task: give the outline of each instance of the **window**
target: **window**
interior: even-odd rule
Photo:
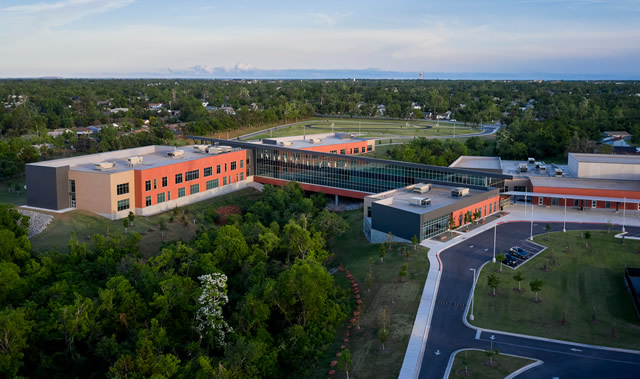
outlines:
[[[185,173],[185,181],[190,181],[194,180],[199,179],[199,170],[192,170],[194,171],[189,171]]]
[[[573,202],[573,206],[576,207],[579,205],[579,201],[576,199],[574,199]]]
[[[199,184],[194,184],[190,186],[190,194],[195,194],[199,192]]]
[[[538,205],[543,205],[544,199],[543,197],[538,197]]]
[[[240,168],[244,168],[244,160],[240,160]]]
[[[168,184],[168,177],[164,176],[166,177],[162,177],[162,187],[166,187]]]
[[[227,172],[227,163],[225,163],[224,166],[224,171]]]
[[[203,176],[206,177],[212,176],[212,167],[208,167],[204,168]]]
[[[183,182],[183,174],[181,173],[175,175],[175,184],[179,184]]]
[[[346,154],[346,150],[345,149],[341,149],[340,152],[340,154],[345,155]]]
[[[552,198],[552,205],[556,206],[559,205],[559,199],[557,198]]]
[[[178,189],[178,197],[180,198],[185,196],[185,187],[183,187]]]
[[[157,179],[153,179],[153,189],[157,189]]]
[[[157,202],[158,204],[164,202],[165,200],[165,194],[163,191],[162,193],[158,193],[157,196]]]
[[[597,208],[597,202],[596,200],[592,200],[592,208]]]
[[[232,162],[231,163],[231,170],[236,170],[237,164],[237,163],[238,162],[234,161]]]
[[[151,181],[149,180],[148,179],[145,183],[145,189],[146,191],[150,191],[151,189]]]
[[[222,166],[218,165],[217,164],[216,169],[217,174],[220,174],[221,172],[221,167]]]
[[[640,210],[640,203],[638,203],[637,205],[639,212]]]
[[[223,177],[223,185],[226,185],[227,183],[227,177],[225,177],[227,176]]]
[[[372,150],[372,145],[368,145],[367,148],[367,152],[373,151]]]
[[[241,172],[240,175],[240,180],[244,180],[244,172]]]
[[[608,201],[606,201],[605,204],[605,208],[609,209],[611,205],[612,204]]]
[[[75,185],[75,180],[69,180],[69,191],[70,193],[74,193],[76,192]]]
[[[359,148],[357,147],[355,148],[354,149],[354,154],[358,154],[359,152]]]
[[[250,160],[248,157],[246,160],[246,165],[248,166],[250,164]]]
[[[117,201],[117,209],[118,211],[122,211],[130,208],[130,204],[129,199],[123,199],[125,200],[121,200]]]
[[[331,150],[330,153],[335,154],[337,154],[337,150]]]
[[[208,190],[213,189],[219,187],[219,180],[217,179],[213,180],[211,180],[206,182],[206,189]]]
[[[493,209],[492,208],[493,204],[489,204],[489,214],[493,213]]]
[[[236,179],[235,182],[238,182],[239,176],[238,172],[236,175]]]
[[[167,200],[170,201],[171,199],[171,192],[169,191],[167,191]]]
[[[146,196],[145,201],[146,206],[150,206],[152,205],[152,201],[151,196]]]
[[[129,194],[129,183],[125,183],[123,184],[118,184],[117,187],[117,195]],[[73,190],[72,192],[74,192]]]

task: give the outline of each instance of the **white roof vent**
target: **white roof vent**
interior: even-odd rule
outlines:
[[[184,151],[182,150],[175,150],[167,153],[167,156],[170,157],[179,157],[184,155]]]
[[[322,142],[322,139],[318,138],[311,138],[310,140],[309,138],[309,143],[313,144],[317,144]]]
[[[116,163],[114,162],[101,162],[99,163],[95,163],[94,166],[95,169],[100,171],[104,171],[115,168]]]
[[[194,145],[193,147],[194,151],[199,152],[206,153],[207,151],[208,146],[206,145]]]
[[[291,141],[284,141],[280,142],[280,145],[283,146],[292,146],[293,144],[293,142]]]
[[[141,164],[143,160],[143,157],[141,156],[133,156],[135,157],[131,157],[127,158],[127,161],[130,166],[136,165],[137,164]]]

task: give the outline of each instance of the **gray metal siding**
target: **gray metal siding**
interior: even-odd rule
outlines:
[[[450,214],[455,211],[468,207],[474,204],[479,203],[486,200],[499,195],[500,193],[499,189],[494,189],[483,193],[474,195],[474,196],[463,197],[458,201],[452,204],[421,215],[421,224],[425,222],[444,215],[446,214]]]
[[[409,240],[414,236],[420,236],[420,215],[415,213],[409,212],[396,208],[376,203],[372,203],[372,217],[371,217],[373,229],[386,233],[390,231],[396,236]]]
[[[58,209],[57,182],[56,167],[49,167],[26,164],[26,171],[27,199],[27,205],[30,206],[48,209]]]

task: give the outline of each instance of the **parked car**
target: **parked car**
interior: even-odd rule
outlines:
[[[515,266],[517,263],[517,259],[512,255],[508,253],[506,254],[505,255],[506,259],[505,259],[504,263],[510,266]]]
[[[529,258],[530,254],[524,250],[520,247],[516,246],[517,247],[512,247],[510,250],[510,254],[516,257],[521,259],[525,259]]]

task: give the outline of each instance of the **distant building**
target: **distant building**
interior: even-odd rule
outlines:
[[[121,107],[117,108],[110,109],[111,114],[123,112],[124,113],[128,112],[129,108],[123,107]]]
[[[625,131],[606,131],[601,134],[604,138],[609,137],[618,138],[622,139],[627,140],[631,139],[632,135]]]
[[[162,108],[164,104],[160,103],[149,103],[149,109],[152,110],[158,110]]]

